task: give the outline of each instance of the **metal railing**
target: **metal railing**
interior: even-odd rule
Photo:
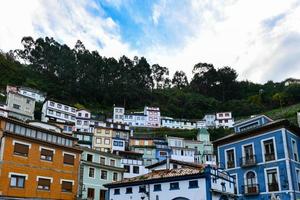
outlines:
[[[257,164],[256,157],[256,155],[249,155],[251,156],[242,157],[240,160],[240,166],[243,167],[248,167],[253,166]]]
[[[260,191],[259,190],[259,184],[251,184],[247,185],[243,185],[244,193],[244,195],[258,195]]]

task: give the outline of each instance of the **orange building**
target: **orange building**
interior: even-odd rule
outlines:
[[[28,198],[51,199],[75,199],[77,195],[79,167],[81,153],[82,151],[74,146],[77,139],[65,134],[55,132],[33,126],[20,121],[8,118],[0,117],[0,197],[21,197]]]

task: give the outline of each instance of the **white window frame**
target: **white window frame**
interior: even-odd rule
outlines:
[[[20,144],[29,146],[29,149],[31,149],[31,144],[29,143],[24,142],[17,140],[13,140],[13,145],[14,147],[15,143],[19,143]]]
[[[37,183],[40,178],[42,179],[46,179],[50,180],[51,183],[53,183],[53,178],[52,177],[38,176],[36,178]]]
[[[292,156],[293,160],[294,160],[298,162],[299,162],[298,146],[297,142],[294,138],[291,138],[292,152],[293,150],[292,154],[293,158]],[[296,147],[295,148],[294,150],[293,142],[295,142]],[[297,159],[295,159],[294,154],[295,152],[297,156]]]
[[[96,169],[93,167],[88,167],[88,177],[92,179],[95,179]],[[94,169],[94,173],[93,177],[90,176],[90,169]]]
[[[237,161],[236,154],[235,147],[230,148],[226,149],[225,149],[224,153],[225,151],[225,163],[226,169],[233,169],[237,167],[237,164],[236,159]],[[229,151],[232,150],[234,151],[234,161],[235,167],[233,168],[228,168],[227,163],[228,160],[227,155],[227,151]]]
[[[40,146],[39,149],[40,153],[42,149],[48,150],[53,152],[54,155],[55,153],[55,149],[50,148],[42,146]]]
[[[236,173],[232,173],[231,175],[236,177],[235,182],[235,183],[237,190],[237,196],[239,193],[239,189],[238,178],[238,174]]]
[[[26,181],[27,179],[28,181],[28,174],[17,173],[13,172],[9,172],[8,177],[9,178],[11,178],[12,175],[20,176],[24,176]]]
[[[296,178],[296,182],[298,190],[299,191],[300,191],[300,187],[298,183],[300,183],[300,181],[297,180],[300,180],[300,168],[295,167],[297,168],[295,168]],[[299,177],[297,172],[297,171],[299,171]]]
[[[272,162],[277,160],[277,150],[275,137],[274,136],[272,137],[266,138],[261,140],[261,145],[262,153],[263,163],[267,163]],[[272,139],[273,141],[274,149],[275,159],[271,161],[265,161],[265,149],[264,142]]]
[[[251,144],[253,151],[253,155],[257,155],[255,153],[254,142],[250,143],[249,143],[242,145],[242,157],[245,157],[245,151],[244,147],[246,146],[250,146]]]
[[[280,192],[281,190],[281,184],[279,171],[279,167],[272,167],[268,168],[265,168],[264,170],[265,180],[265,184],[266,192],[273,193]],[[279,190],[277,191],[275,191],[269,192],[268,180],[267,173],[268,170],[273,170],[276,169],[278,181],[278,186]]]
[[[60,183],[61,185],[63,181],[68,182],[72,182],[72,185],[74,185],[75,181],[74,180],[64,179],[60,179]]]
[[[64,157],[65,153],[66,154],[74,156],[74,159],[76,159],[76,154],[63,151],[62,153]]]

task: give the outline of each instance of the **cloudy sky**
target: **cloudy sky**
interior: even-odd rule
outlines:
[[[264,82],[268,80],[280,81],[288,77],[300,77],[300,0],[179,0],[47,0],[0,0],[0,49],[7,51],[11,49],[21,48],[21,37],[26,36],[41,37],[50,36],[61,42],[73,47],[78,38],[91,50],[98,50],[102,56],[112,56],[117,58],[124,54],[132,58],[134,55],[146,57],[151,64],[158,63],[169,68],[172,73],[178,70],[184,70],[190,78],[193,65],[199,62],[208,62],[217,67],[230,66],[237,70],[240,79],[246,79],[257,82]]]

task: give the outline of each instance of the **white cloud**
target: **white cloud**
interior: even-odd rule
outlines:
[[[172,73],[176,70],[184,69],[190,77],[193,65],[199,62],[207,62],[212,63],[217,67],[230,66],[236,69],[240,75],[240,79],[247,79],[260,82],[275,78],[279,81],[287,76],[300,76],[300,73],[296,74],[291,74],[287,73],[283,70],[281,76],[272,77],[268,76],[276,63],[275,55],[280,53],[279,47],[283,39],[291,32],[295,32],[300,33],[300,12],[294,1],[278,1],[268,0],[262,1],[258,0],[248,1],[243,0],[233,1],[213,1],[193,1],[191,13],[182,13],[183,17],[179,16],[180,20],[184,19],[188,19],[186,27],[190,28],[192,22],[192,33],[181,37],[186,37],[184,45],[176,49],[169,50],[167,46],[163,46],[158,44],[149,49],[147,53],[147,57],[165,66],[170,66]],[[283,13],[286,13],[273,29],[268,29],[264,26],[264,22],[277,16]],[[172,6],[172,0],[165,8],[169,10],[164,13],[172,12],[179,13],[180,9],[175,9]],[[160,18],[162,19],[169,16],[161,13]],[[178,18],[172,18],[172,23],[176,22]],[[292,59],[289,57],[285,57],[282,55],[284,59]]]
[[[61,43],[65,43],[71,47],[73,47],[79,38],[89,50],[99,50],[101,55],[118,57],[124,54],[132,57],[137,53],[130,49],[128,44],[121,41],[121,39],[118,25],[109,17],[106,17],[104,12],[100,6],[93,2],[83,0],[75,1],[61,1],[57,0],[45,1],[38,1],[34,0],[28,1],[20,1],[15,0],[11,1],[1,2],[0,15],[0,49],[6,51],[17,48],[21,48],[21,38],[24,36],[42,37],[46,36],[53,37]],[[91,12],[91,8],[96,15]]]

